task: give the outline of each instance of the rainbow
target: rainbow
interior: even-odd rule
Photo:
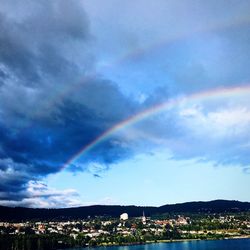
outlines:
[[[64,87],[54,94],[51,95],[45,103],[42,109],[34,109],[33,116],[34,118],[41,113],[49,109],[58,102],[78,89],[90,80],[100,76],[100,73],[120,65],[129,61],[132,59],[138,58],[142,56],[155,50],[161,49],[163,47],[174,42],[184,40],[195,35],[212,32],[217,32],[221,30],[227,29],[244,25],[249,24],[250,20],[249,16],[244,16],[244,15],[236,20],[227,21],[210,23],[205,27],[199,27],[188,30],[175,34],[168,36],[164,39],[160,40],[154,40],[150,43],[141,48],[132,48],[124,53],[115,58],[109,62],[96,68],[98,72],[94,71],[89,72],[88,74],[84,76],[79,78],[75,83],[71,83]],[[25,125],[23,129],[29,130],[32,124],[27,124],[29,125]]]
[[[154,40],[140,48],[133,48],[127,51],[116,58],[110,62],[102,66],[103,68],[102,70],[108,69],[127,62],[134,59],[139,58],[144,55],[152,52],[152,51],[160,49],[167,45],[172,44],[176,42],[190,38],[193,36],[221,31],[250,24],[250,20],[249,16],[241,16],[237,20],[231,19],[233,20],[228,20],[221,22],[214,22],[206,24],[206,27],[200,26],[202,27],[194,27],[189,30],[188,29],[184,31],[168,36],[166,38],[159,40]]]
[[[156,105],[151,107],[128,118],[120,122],[107,130],[88,144],[83,146],[78,152],[68,159],[66,163],[62,166],[62,170],[77,160],[89,151],[110,137],[117,132],[135,124],[143,120],[160,113],[166,110],[168,110],[176,106],[182,102],[203,101],[207,101],[212,99],[221,98],[228,98],[233,97],[239,95],[250,95],[250,84],[241,85],[236,87],[224,87],[218,88],[196,93],[194,93],[184,97],[178,97]]]
[[[49,109],[58,102],[62,101],[66,96],[70,96],[74,92],[81,88],[87,82],[91,80],[101,76],[99,72],[103,72],[113,68],[134,59],[139,58],[144,55],[150,53],[154,51],[162,48],[167,45],[175,43],[175,42],[187,39],[195,35],[198,35],[203,33],[218,32],[218,31],[249,24],[250,20],[249,16],[244,16],[244,15],[235,20],[227,20],[223,22],[214,22],[210,23],[205,27],[198,27],[175,34],[168,36],[164,39],[160,40],[153,40],[149,43],[140,48],[132,48],[124,53],[119,55],[111,61],[99,66],[96,70],[89,72],[84,76],[79,78],[76,82],[68,84],[61,89],[47,97],[42,108],[33,110],[31,119],[21,126],[18,132],[28,131],[35,125],[34,121],[37,116]]]

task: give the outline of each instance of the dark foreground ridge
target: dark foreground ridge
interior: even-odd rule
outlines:
[[[212,213],[235,212],[241,212],[250,211],[250,202],[245,202],[225,200],[213,200],[215,201],[201,202],[203,201],[181,203],[177,204],[165,205],[158,207],[144,206],[146,207],[138,206],[130,206],[108,205],[98,205],[70,208],[50,209],[34,208],[12,207],[8,207],[0,206],[0,221],[11,221],[34,220],[54,220],[58,219],[62,220],[75,219],[83,219],[89,216],[105,216],[118,217],[120,214],[125,212],[129,214],[130,217],[136,217],[141,216],[144,211],[147,216],[158,215],[166,213]]]

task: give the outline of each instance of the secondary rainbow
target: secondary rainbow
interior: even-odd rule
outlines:
[[[125,120],[124,120],[107,130],[88,144],[83,146],[79,151],[75,154],[62,166],[62,170],[64,169],[99,144],[107,139],[115,133],[126,128],[135,124],[138,122],[157,114],[166,110],[174,107],[184,101],[186,102],[199,101],[204,101],[215,98],[226,98],[238,95],[250,95],[250,85],[249,84],[245,85],[241,85],[236,87],[225,87],[212,89],[205,91],[192,94],[182,97],[178,97],[156,105],[149,108],[132,116]]]
[[[46,102],[43,108],[38,110],[34,108],[33,115],[35,117],[46,110],[50,109],[55,103],[60,101],[66,96],[68,96],[79,89],[83,85],[90,80],[99,77],[100,72],[107,70],[137,57],[139,57],[148,53],[155,50],[160,49],[165,46],[174,42],[184,40],[188,38],[202,33],[217,32],[221,30],[248,24],[250,23],[250,19],[249,16],[243,16],[236,20],[221,22],[213,22],[205,26],[207,27],[197,27],[190,30],[183,31],[179,33],[168,36],[158,41],[153,39],[150,43],[140,48],[136,47],[129,50],[124,53],[119,55],[111,61],[106,64],[99,67],[98,72],[93,71],[88,73],[89,74],[79,78],[75,83],[71,83],[66,86],[55,94],[50,96]],[[28,130],[32,124],[27,125],[23,128]]]

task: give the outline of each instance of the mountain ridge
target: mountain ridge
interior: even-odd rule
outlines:
[[[93,217],[96,216],[103,216],[118,217],[120,214],[125,212],[129,214],[130,217],[136,217],[141,216],[144,211],[147,216],[158,215],[166,213],[211,213],[234,212],[239,212],[250,211],[250,202],[243,202],[235,200],[229,200],[217,199],[219,200],[205,201],[195,201],[180,203],[172,204],[168,204],[156,207],[154,206],[146,206],[124,205],[97,205],[85,206],[66,208],[36,208],[14,207],[0,206],[0,221],[13,221],[36,220],[44,220],[59,219],[63,220],[72,219],[83,219],[89,216]]]

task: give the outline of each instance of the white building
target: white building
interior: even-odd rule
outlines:
[[[126,213],[124,213],[120,215],[120,220],[124,220],[122,221],[128,220],[128,214]]]

